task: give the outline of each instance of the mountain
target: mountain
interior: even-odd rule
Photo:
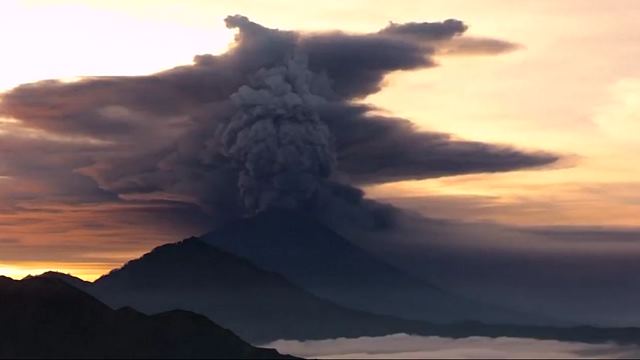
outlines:
[[[545,326],[496,325],[469,321],[446,324],[436,324],[371,314],[342,307],[311,295],[292,284],[278,274],[267,272],[254,266],[246,260],[212,247],[193,238],[174,244],[164,245],[91,284],[64,274],[48,273],[42,275],[44,280],[73,283],[86,289],[115,307],[127,304],[147,313],[153,313],[173,309],[186,309],[201,313],[255,343],[262,343],[280,339],[295,339],[299,340],[387,335],[397,333],[454,338],[475,336],[528,338],[601,344],[611,342],[624,345],[640,345],[640,328],[559,327]],[[59,306],[63,309],[55,312],[63,318],[79,317],[81,324],[101,318],[84,309],[77,301],[60,299]],[[28,324],[43,325],[37,321],[17,321],[0,316],[1,324],[25,324],[23,329],[38,328]],[[137,318],[158,318],[166,315],[146,316],[126,308],[114,313],[135,314]],[[146,331],[139,326],[127,325],[133,339]],[[164,314],[186,314],[204,323],[205,319],[192,313],[172,311]],[[81,295],[95,305],[97,301],[77,290]],[[0,305],[4,306],[5,296],[0,290]],[[47,317],[38,315],[39,321],[48,324]],[[119,339],[106,341],[117,345]],[[43,304],[32,306],[37,310]],[[26,339],[25,343],[38,343]],[[19,342],[9,339],[6,343]],[[98,303],[103,312],[105,306]],[[108,337],[119,331],[113,330]],[[4,348],[0,339],[0,349]]]
[[[413,322],[386,316],[380,316],[341,307],[311,294],[291,283],[281,275],[260,269],[245,259],[205,244],[194,237],[181,242],[162,246],[99,279],[91,286],[83,285],[86,290],[113,307],[129,306],[149,314],[175,309],[184,309],[205,315],[211,320],[232,330],[243,338],[255,343],[260,343],[280,339],[314,339],[385,335],[415,327]]]
[[[83,280],[72,275],[53,271],[49,271],[35,277],[40,278],[56,279],[61,280],[70,285],[76,288],[81,290],[86,291],[93,285],[91,282]],[[34,278],[34,276],[29,275],[24,279]]]
[[[468,300],[440,289],[422,280],[413,277],[379,259],[353,244],[318,221],[295,212],[280,210],[271,210],[249,218],[230,223],[202,237],[202,241],[247,259],[261,268],[281,274],[294,283],[316,295],[341,305],[374,313],[391,315],[409,319],[446,323],[474,320],[492,323],[538,323],[540,319]]]
[[[0,276],[0,358],[286,358],[274,350],[255,348],[227,330],[218,326],[203,316],[184,311],[174,311],[148,316],[129,308],[114,310],[87,294],[63,281],[50,277],[29,278],[19,281]]]

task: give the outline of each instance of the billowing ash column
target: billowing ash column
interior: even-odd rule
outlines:
[[[310,93],[309,85],[313,74],[307,69],[306,60],[301,57],[293,57],[284,65],[258,71],[251,80],[249,85],[242,86],[231,98],[238,111],[220,131],[221,153],[239,167],[239,188],[244,206],[252,214],[272,207],[289,208],[298,208],[311,201],[318,188],[330,175],[335,162],[335,156],[331,135],[328,128],[313,110],[313,104],[324,99]]]

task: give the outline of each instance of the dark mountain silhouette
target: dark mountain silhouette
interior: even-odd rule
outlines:
[[[62,274],[62,278],[83,288],[113,307],[129,306],[149,314],[175,309],[184,309],[205,315],[213,321],[230,329],[245,339],[254,342],[263,342],[280,339],[314,339],[385,335],[416,327],[413,322],[386,316],[379,316],[342,307],[317,297],[294,285],[280,275],[262,270],[245,259],[218,249],[193,238],[181,242],[162,246],[97,280],[93,285],[72,280]]]
[[[370,315],[359,313],[365,320],[361,323],[363,327],[350,326],[347,322],[355,321],[353,317],[341,322],[335,318],[327,317],[326,321],[320,320],[321,330],[335,334],[323,337],[339,337],[346,333],[345,337],[369,336],[397,333],[405,333],[426,336],[436,336],[452,338],[462,338],[476,336],[480,336],[496,338],[501,337],[528,338],[546,340],[568,341],[597,344],[612,343],[623,345],[640,345],[640,328],[603,328],[587,326],[567,327],[537,326],[507,325],[492,325],[479,322],[464,322],[452,324],[436,324]],[[175,314],[182,315],[186,314],[199,321],[205,321],[202,317],[188,312],[174,311],[151,317],[146,317],[130,309],[126,308],[118,312],[124,314],[135,314],[136,318],[154,318]],[[312,314],[305,314],[294,320],[299,324],[313,324],[319,317]],[[73,281],[77,284],[88,284],[67,275],[55,273],[48,273],[42,276]],[[267,330],[281,328],[283,323],[275,316],[273,322],[260,325]],[[303,329],[301,335],[292,335],[292,339],[306,339],[304,327],[299,328],[293,323],[292,331]],[[78,308],[72,301],[61,314],[69,312],[73,313]],[[81,315],[71,315],[80,317],[85,321],[91,321],[92,315],[86,315],[86,311]],[[15,341],[10,338],[3,343],[0,339],[0,349],[7,349],[3,344]],[[235,312],[237,308],[232,306],[221,312],[231,313]],[[278,338],[278,336],[267,336],[261,341],[266,341]],[[39,341],[21,340],[22,343],[39,344]],[[108,344],[117,344],[117,340],[104,340]],[[374,326],[370,329],[366,328],[367,321]],[[38,319],[47,319],[40,315],[36,315]],[[386,327],[375,322],[381,322],[386,323]],[[0,352],[0,357],[4,357],[6,353]],[[141,331],[139,327],[131,331]],[[3,284],[0,280],[0,290]],[[8,329],[2,329],[1,334]],[[1,317],[2,322],[7,318]],[[135,339],[138,334],[131,336]],[[160,292],[157,296],[164,296]],[[178,298],[177,294],[172,299]]]
[[[0,276],[0,358],[237,358],[286,358],[273,350],[255,348],[227,330],[218,326],[203,316],[184,311],[174,311],[148,316],[129,308],[114,310],[87,294],[61,280],[46,276],[17,281]]]
[[[93,283],[83,280],[72,275],[53,271],[49,271],[37,276],[33,276],[29,275],[24,279],[28,279],[36,277],[39,278],[45,278],[56,279],[61,280],[70,285],[74,287],[82,290],[86,290],[91,287]]]
[[[261,268],[281,274],[294,283],[316,295],[344,306],[374,313],[391,315],[409,319],[446,323],[475,320],[493,323],[520,323],[539,324],[542,319],[471,301],[438,288],[420,279],[415,278],[384,262],[353,244],[316,220],[296,212],[281,210],[271,210],[252,217],[227,224],[202,237],[202,241],[248,259]]]

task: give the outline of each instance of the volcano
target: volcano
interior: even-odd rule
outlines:
[[[229,223],[203,236],[200,240],[247,259],[262,268],[282,275],[297,285],[320,297],[328,299],[340,305],[373,313],[391,315],[407,319],[427,321],[437,323],[448,323],[473,320],[489,323],[535,323],[539,321],[531,316],[472,301],[434,286],[426,281],[412,276],[396,268],[355,245],[314,218],[296,212],[272,209],[252,217]]]
[[[260,269],[245,259],[213,247],[200,241],[195,237],[178,243],[161,246],[92,283],[82,282],[68,276],[51,274],[46,275],[60,278],[92,294],[114,308],[129,306],[148,314],[178,309],[189,310],[206,316],[213,321],[226,327],[243,338],[254,343],[263,343],[279,339],[296,339],[300,340],[342,337],[374,336],[406,331],[419,327],[419,323],[386,316],[376,315],[343,307],[311,294],[288,281],[282,275]]]
[[[344,306],[314,294],[290,281],[279,272],[265,270],[246,259],[206,243],[200,238],[191,238],[177,243],[164,245],[91,283],[58,273],[45,273],[42,277],[65,282],[93,295],[113,308],[126,307],[115,312],[133,313],[138,318],[162,318],[169,314],[182,314],[181,309],[201,314],[254,344],[265,343],[280,339],[301,340],[390,335],[397,333],[458,338],[473,336],[527,338],[594,343],[640,344],[640,329],[634,328],[561,327],[520,325],[514,323],[492,324],[487,321],[451,320],[450,324],[406,319],[397,316],[377,314]],[[438,294],[438,301],[449,299],[454,305],[463,304],[467,313],[456,313],[456,306],[438,308],[447,311],[451,319],[467,317],[479,318],[470,312],[487,309],[484,305],[460,298],[410,277],[354,246],[333,232],[313,220],[301,218],[296,221],[285,221],[281,214],[276,215],[283,223],[275,223],[270,213],[228,225],[211,234],[228,237],[249,246],[252,237],[261,234],[257,239],[273,240],[263,236],[271,230],[283,243],[271,242],[284,246],[301,234],[301,228],[308,237],[297,238],[301,243],[310,239],[317,241],[328,240],[325,244],[312,243],[317,255],[329,243],[329,251],[339,256],[326,261],[326,267],[301,247],[290,246],[288,254],[277,254],[283,259],[297,259],[286,264],[297,264],[308,271],[305,275],[316,274],[325,284],[346,287],[350,284],[339,279],[357,279],[363,276],[362,269],[376,270],[390,281],[397,279],[399,284],[416,286],[410,293],[402,288],[382,299],[404,301],[400,296]],[[381,296],[384,291],[382,284],[371,283],[354,284],[357,291],[350,292],[352,296],[375,290]],[[492,312],[482,312],[481,316],[515,316],[520,315],[490,308]],[[349,259],[363,261],[347,267]],[[145,329],[133,324],[136,334]],[[425,308],[422,313],[428,315],[434,308]],[[331,268],[331,264],[339,265],[340,271]],[[146,316],[136,312],[129,307],[142,311]],[[90,319],[95,315],[80,315]],[[379,307],[385,305],[377,298]],[[69,307],[77,306],[71,301]],[[59,313],[71,310],[64,308]]]
[[[514,323],[514,319],[523,321],[524,316],[461,298],[404,273],[364,251],[314,219],[289,211],[270,211],[230,223],[200,238],[193,237],[177,243],[160,246],[91,283],[60,274],[44,274],[49,277],[57,277],[93,295],[113,308],[129,306],[147,314],[182,309],[201,314],[253,343],[264,343],[280,339],[306,340],[345,337],[377,336],[403,332],[422,333],[428,324],[457,323],[473,320],[489,323]]]

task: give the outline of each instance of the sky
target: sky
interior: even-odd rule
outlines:
[[[490,174],[481,173],[369,185],[365,189],[367,196],[418,211],[428,217],[474,222],[492,222],[514,226],[574,226],[640,228],[640,163],[636,158],[640,145],[636,135],[640,129],[640,46],[640,3],[633,0],[487,1],[322,1],[309,8],[308,3],[297,1],[7,1],[0,2],[2,45],[0,91],[8,91],[21,84],[48,79],[72,82],[86,76],[144,75],[192,63],[195,54],[222,54],[232,45],[234,34],[222,21],[228,15],[241,14],[266,27],[310,32],[336,30],[354,33],[375,32],[393,22],[461,20],[470,27],[465,36],[499,39],[517,44],[517,48],[498,54],[436,54],[437,67],[388,73],[381,90],[356,101],[378,106],[377,113],[409,119],[421,130],[451,133],[455,138],[514,146],[520,149],[558,154],[562,158],[551,166]],[[22,161],[23,152],[10,152],[0,159],[0,273],[17,277],[51,268],[91,279],[158,244],[206,231],[208,219],[190,214],[187,204],[179,227],[173,223],[175,204],[134,202],[70,201],[95,183],[74,177],[76,193],[52,193],[53,183],[72,181],[62,175],[33,182],[10,175],[10,170]],[[34,140],[29,151],[37,151],[37,139],[63,136],[28,127],[14,118],[0,118],[0,146],[18,138]],[[78,138],[60,138],[61,142],[86,141]]]

